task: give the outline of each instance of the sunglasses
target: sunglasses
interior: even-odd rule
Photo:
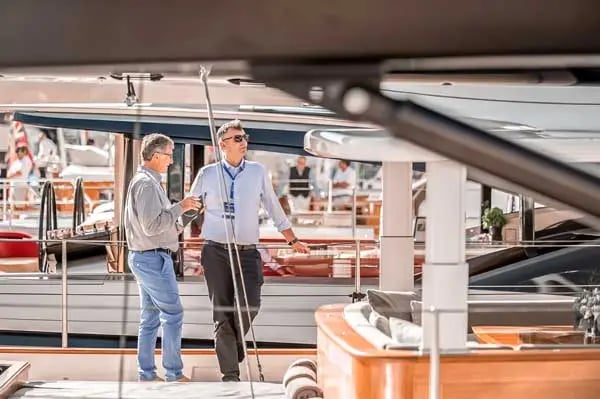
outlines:
[[[230,137],[222,139],[222,141],[226,141],[227,140],[232,139],[237,143],[241,143],[244,139],[247,143],[249,141],[249,137],[251,137],[247,134],[242,134],[244,135],[237,135]]]

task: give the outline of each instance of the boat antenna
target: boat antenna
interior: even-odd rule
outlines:
[[[236,309],[239,321],[239,333],[244,353],[248,354],[244,333],[244,320],[241,308],[239,290],[235,270],[233,254],[235,252],[242,290],[244,301],[248,315],[248,320],[258,368],[260,381],[263,382],[264,378],[258,352],[254,329],[253,329],[247,293],[244,280],[233,220],[232,218],[223,218],[226,236],[228,240],[227,245],[235,299]],[[200,77],[204,85],[209,125],[211,136],[211,141],[214,149],[215,159],[220,166],[216,168],[221,186],[219,190],[220,203],[224,205],[224,200],[227,190],[227,186],[221,165],[222,161],[221,153],[218,144],[212,107],[208,85],[208,76],[211,71],[204,66],[201,66],[200,73]],[[249,379],[252,398],[254,398],[253,381],[248,356],[245,356],[245,363],[247,374]],[[228,233],[231,228],[231,234]]]
[[[127,84],[127,92],[125,100],[126,105],[128,106],[132,106],[137,103],[139,102],[139,100],[136,94],[134,85],[131,82],[130,76],[128,74],[126,78]]]

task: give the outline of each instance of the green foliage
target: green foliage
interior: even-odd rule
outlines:
[[[485,209],[484,213],[482,217],[482,223],[483,227],[487,229],[491,227],[495,227],[502,228],[508,222],[504,215],[502,210],[497,207],[491,208]]]

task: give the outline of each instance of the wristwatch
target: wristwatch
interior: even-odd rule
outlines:
[[[300,241],[299,240],[296,236],[295,238],[288,242],[286,243],[290,246],[292,246],[296,243]]]

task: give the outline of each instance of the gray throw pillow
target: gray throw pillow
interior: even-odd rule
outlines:
[[[410,304],[411,300],[415,300],[419,299],[418,295],[414,292],[382,291],[369,289],[367,293],[368,302],[372,309],[381,315],[387,318],[394,317],[410,321],[412,321],[411,309]]]
[[[398,318],[392,317],[389,322],[390,326],[390,336],[396,343],[401,344],[416,345],[420,345],[422,340],[422,327],[411,322]]]

